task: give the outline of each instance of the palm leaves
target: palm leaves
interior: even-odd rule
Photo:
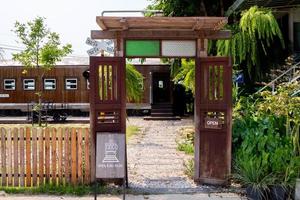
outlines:
[[[143,92],[143,78],[144,78],[140,72],[138,72],[134,66],[130,64],[126,64],[126,88],[127,100],[129,101],[140,102],[142,98]]]
[[[251,74],[253,67],[256,67],[257,75],[260,76],[259,72],[260,70],[260,53],[259,49],[261,49],[265,56],[267,53],[266,48],[270,46],[276,37],[280,40],[282,47],[284,47],[284,43],[282,34],[278,24],[270,9],[253,6],[248,10],[241,12],[241,18],[239,23],[228,27],[232,29],[233,35],[230,40],[221,40],[217,41],[217,54],[220,55],[232,56],[235,65],[240,65],[243,61],[247,66],[249,77]]]
[[[187,88],[185,89],[190,89],[194,94],[195,88],[195,62],[194,60],[190,60],[182,59],[181,62],[181,67],[179,68],[172,65],[171,70],[172,68],[174,69],[170,71],[176,71],[173,73],[174,77],[174,81],[175,81],[182,84]],[[175,73],[176,72],[178,73]]]

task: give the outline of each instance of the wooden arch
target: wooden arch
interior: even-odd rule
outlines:
[[[195,41],[196,49],[195,55],[191,56],[196,62],[195,109],[195,181],[202,183],[214,184],[218,185],[227,183],[227,175],[230,174],[231,164],[231,117],[232,101],[231,96],[232,80],[231,76],[232,72],[231,59],[227,57],[207,57],[207,39],[226,39],[230,37],[230,32],[221,30],[227,22],[227,18],[219,17],[107,17],[101,16],[96,19],[99,26],[102,30],[91,30],[91,39],[113,39],[115,46],[115,53],[113,57],[90,57],[91,86],[90,99],[91,129],[93,137],[96,142],[96,134],[109,132],[117,134],[125,134],[126,128],[126,122],[125,118],[126,114],[125,79],[125,58],[129,56],[126,51],[126,43],[129,39],[131,41],[148,40],[157,40],[159,45],[164,40],[168,40]],[[92,158],[92,177],[95,177],[96,160]],[[164,57],[160,50],[159,54],[144,57]],[[142,57],[132,55],[129,57]]]

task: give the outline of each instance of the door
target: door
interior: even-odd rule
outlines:
[[[152,83],[153,89],[153,103],[155,104],[166,103],[170,103],[170,74],[165,72],[157,72],[153,73]]]

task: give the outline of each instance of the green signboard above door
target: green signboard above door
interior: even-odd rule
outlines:
[[[160,56],[160,41],[158,40],[127,40],[126,43],[126,56],[131,57],[139,57],[137,56],[146,57],[156,57]]]

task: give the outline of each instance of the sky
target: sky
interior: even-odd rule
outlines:
[[[86,52],[90,47],[85,44],[86,38],[90,36],[90,30],[98,30],[100,29],[96,23],[96,16],[100,16],[103,10],[143,10],[152,2],[148,0],[3,0],[0,5],[0,47],[5,46],[9,48],[22,47],[22,44],[16,42],[17,38],[13,32],[14,24],[17,21],[24,23],[38,16],[45,17],[47,26],[53,31],[59,33],[63,44],[68,43],[72,44],[73,48],[73,52],[72,55],[79,56],[88,56]],[[6,50],[4,53],[4,57],[8,59],[11,58],[11,51]]]

